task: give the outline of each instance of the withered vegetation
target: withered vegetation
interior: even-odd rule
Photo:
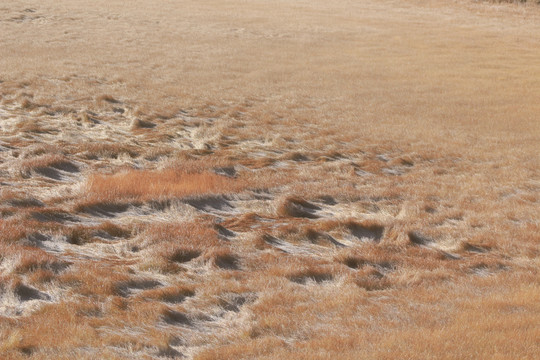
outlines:
[[[413,0],[311,1],[140,1],[98,0],[87,3],[76,0],[28,2],[5,0],[0,9],[0,359],[14,359],[416,359],[534,359],[540,351],[539,211],[540,199],[539,121],[540,65],[540,8],[533,2]]]

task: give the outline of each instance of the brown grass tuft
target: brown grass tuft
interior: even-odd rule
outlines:
[[[171,303],[179,303],[183,301],[188,297],[191,297],[195,295],[195,291],[193,287],[185,286],[170,286],[170,287],[155,289],[147,290],[140,293],[139,296],[142,298],[150,300],[156,300]]]
[[[133,147],[129,146],[125,144],[113,143],[101,143],[103,142],[95,143],[93,142],[91,143],[82,144],[78,146],[78,150],[85,159],[91,160],[95,160],[105,158],[118,159],[123,153],[132,158],[139,156],[139,151]]]
[[[103,95],[98,96],[96,100],[99,102],[105,102],[113,104],[117,104],[121,102],[115,98],[111,95],[107,94],[103,94]]]
[[[65,156],[57,154],[51,154],[49,155],[43,155],[33,158],[22,160],[19,164],[18,168],[19,172],[22,176],[26,178],[31,176],[33,172],[37,173],[41,175],[50,176],[49,174],[51,173],[50,168],[58,170],[64,170],[70,172],[78,172],[78,167],[68,160]]]
[[[391,283],[383,274],[380,270],[372,266],[366,266],[359,271],[354,280],[355,284],[360,287],[368,291],[382,290],[388,288]]]
[[[349,220],[344,223],[345,228],[349,230],[351,234],[359,239],[367,239],[375,242],[379,242],[382,238],[384,233],[385,228],[380,222],[373,220],[366,220],[359,222],[353,220]]]
[[[158,171],[134,170],[112,175],[94,175],[89,178],[86,189],[87,201],[100,202],[112,202],[124,200],[139,200],[144,201],[163,198],[194,196],[212,194],[223,194],[240,191],[247,186],[243,181],[211,173],[187,173],[173,169]]]
[[[278,215],[286,217],[291,217],[308,218],[313,219],[318,217],[315,213],[315,211],[321,209],[317,206],[301,198],[292,196],[286,198],[282,200],[278,207],[277,212]]]
[[[57,257],[37,248],[31,247],[23,247],[18,249],[20,256],[19,260],[14,270],[19,273],[24,273],[40,271],[53,271],[51,272],[56,273],[68,267],[70,263],[66,261],[58,259]]]
[[[313,281],[317,283],[320,283],[333,280],[334,276],[331,272],[320,268],[315,267],[311,267],[306,269],[300,270],[295,270],[287,274],[287,278],[293,282],[301,284],[305,284],[309,282],[309,281]]]
[[[209,250],[205,252],[204,257],[209,262],[213,265],[221,269],[231,270],[235,270],[239,269],[240,261],[238,256],[233,253],[230,249],[221,247],[223,248],[214,248]]]
[[[166,257],[171,261],[181,263],[188,262],[200,256],[201,252],[197,250],[184,248],[176,248],[171,254]]]
[[[177,247],[207,248],[221,245],[223,243],[219,240],[217,231],[213,228],[211,223],[202,219],[197,219],[197,221],[176,223],[158,223],[150,225],[144,229],[143,236],[147,245],[157,245],[161,247],[166,251],[173,250]],[[168,245],[172,246],[172,249],[163,248]]]
[[[35,226],[39,223],[35,222],[23,222],[11,219],[9,220],[0,219],[0,243],[13,243],[26,237],[35,231]]]
[[[156,125],[154,123],[137,118],[133,119],[133,120],[131,124],[131,128],[132,130],[149,129],[154,128]]]

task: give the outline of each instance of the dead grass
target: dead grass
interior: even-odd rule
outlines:
[[[310,218],[316,218],[318,217],[315,213],[316,210],[320,209],[318,206],[303,199],[298,197],[288,197],[283,200],[279,206],[277,210],[278,215],[289,217]]]
[[[0,219],[0,243],[4,243],[9,244],[17,242],[26,238],[32,234],[40,229],[44,228],[46,227],[37,221],[21,221],[17,219],[10,219],[8,220]]]
[[[20,256],[16,265],[14,271],[18,273],[24,273],[42,271],[52,271],[53,273],[57,273],[69,266],[69,263],[54,256],[42,250],[37,249],[33,247],[23,247],[18,250]]]
[[[538,349],[539,241],[538,206],[540,199],[538,100],[540,11],[536,6],[464,1],[250,1],[162,1],[159,7],[147,0],[128,6],[117,0],[96,0],[89,7],[76,0],[44,0],[30,7],[6,0],[0,9],[0,211],[0,359],[136,359],[141,358],[248,359],[400,359],[535,358]]]
[[[133,170],[113,175],[93,175],[88,181],[86,192],[89,202],[99,202],[138,201],[145,201],[163,198],[196,196],[212,194],[223,194],[237,192],[245,188],[246,184],[242,181],[237,180],[211,173],[187,173],[173,169],[158,171]]]
[[[120,101],[116,99],[111,95],[107,94],[105,94],[97,97],[97,102],[106,102],[114,104],[116,104],[120,103]]]
[[[138,156],[139,152],[132,147],[121,144],[103,143],[101,142],[97,143],[93,142],[91,143],[83,144],[79,145],[80,150],[84,158],[89,160],[93,160],[103,158],[111,158],[115,159],[119,157],[123,154],[125,154],[132,158]]]
[[[144,243],[150,245],[155,245],[161,248],[165,245],[178,246],[192,246],[201,248],[217,246],[221,243],[218,237],[218,233],[205,218],[201,218],[196,221],[172,223],[158,223],[147,226],[143,234]]]
[[[166,256],[170,261],[181,263],[188,262],[200,256],[201,252],[197,250],[182,248],[175,248],[170,255]]]
[[[56,154],[52,155],[51,154],[47,155],[38,156],[34,158],[25,159],[19,163],[19,173],[24,177],[30,177],[34,173],[43,174],[47,175],[49,169],[52,168],[59,170],[66,170],[70,172],[74,172],[78,171],[77,166],[67,160],[64,156]]]
[[[204,257],[211,265],[221,269],[231,270],[235,270],[239,269],[240,263],[240,259],[230,249],[224,247],[211,249],[205,252]]]
[[[62,232],[66,237],[66,241],[71,244],[80,245],[95,241],[102,241],[101,238],[109,241],[113,238],[125,238],[131,236],[131,230],[115,224],[111,222],[106,221],[97,226],[88,226],[76,225],[71,227],[67,227],[62,230]]]
[[[171,287],[156,289],[147,290],[141,293],[140,297],[147,299],[154,299],[162,301],[169,303],[179,303],[186,299],[187,297],[191,297],[195,295],[195,291],[192,287],[184,286],[173,286]]]
[[[13,207],[23,208],[38,207],[42,207],[44,204],[37,199],[32,197],[29,197],[22,193],[6,191],[2,191],[0,201],[3,205],[7,205]]]

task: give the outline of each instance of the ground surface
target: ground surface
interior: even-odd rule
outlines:
[[[276,359],[405,359],[533,359],[540,351],[539,215],[540,199],[540,60],[540,10],[536,5],[462,1],[371,0],[355,1],[171,1],[69,0],[3,1],[0,8],[0,358],[95,359],[166,358],[221,359],[253,358]]]

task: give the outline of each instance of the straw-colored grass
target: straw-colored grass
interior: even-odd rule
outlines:
[[[127,200],[144,201],[163,198],[179,198],[192,196],[233,193],[242,190],[245,186],[245,182],[208,172],[202,173],[188,173],[174,169],[168,169],[159,171],[137,170],[121,172],[113,175],[94,175],[88,180],[87,195],[92,200],[103,202],[111,202]]]
[[[539,145],[540,7],[532,1],[408,0],[297,0],[161,0],[29,1],[3,0],[0,9],[0,359],[242,359],[536,359],[539,349],[540,168]]]

